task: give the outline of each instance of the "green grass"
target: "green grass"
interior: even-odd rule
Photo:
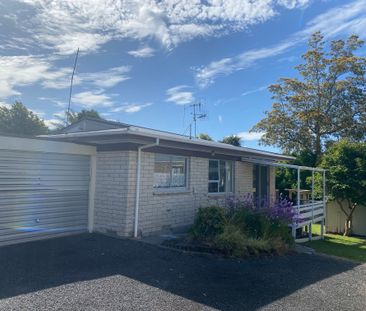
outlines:
[[[362,262],[366,262],[366,239],[357,237],[345,237],[341,235],[333,234],[326,234],[324,240],[311,241],[304,244],[316,250],[317,252],[326,254],[345,258]],[[320,225],[313,225],[313,234],[320,234]]]

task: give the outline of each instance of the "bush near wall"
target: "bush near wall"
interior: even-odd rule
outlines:
[[[236,198],[224,206],[212,206],[200,208],[191,231],[191,237],[195,240],[204,243],[218,252],[228,256],[241,257],[246,257],[251,255],[270,254],[284,254],[293,248],[294,242],[288,225],[292,222],[297,221],[297,215],[290,202],[283,200],[272,206],[261,204],[259,209],[255,203],[249,204],[247,199],[244,201]]]

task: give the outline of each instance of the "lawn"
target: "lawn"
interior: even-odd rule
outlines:
[[[304,244],[314,249],[318,252],[354,260],[362,262],[366,262],[366,239],[357,237],[345,237],[341,235],[333,234],[326,234],[324,240],[311,241]],[[316,226],[313,226],[313,234],[320,234],[320,225]]]

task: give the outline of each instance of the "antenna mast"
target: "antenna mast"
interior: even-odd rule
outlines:
[[[73,70],[71,78],[70,86],[69,99],[68,104],[67,115],[66,117],[68,122],[69,120],[69,116],[71,105],[72,91],[73,85],[73,81],[76,68],[79,53],[79,49],[78,47],[76,54],[75,60],[74,63]]]
[[[201,111],[202,105],[201,101],[197,102],[199,103],[194,103],[190,105],[193,109],[193,113],[191,113],[193,117],[194,131],[194,137],[197,138],[197,120],[199,119],[203,119],[207,117],[207,113],[204,113]],[[190,138],[192,138],[192,134],[191,125],[190,126]]]

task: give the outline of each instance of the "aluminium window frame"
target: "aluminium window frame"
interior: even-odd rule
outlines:
[[[207,193],[210,195],[220,195],[225,194],[234,193],[234,161],[230,160],[220,159],[209,159],[208,164],[208,169],[210,165],[210,161],[217,161],[218,163],[218,179],[216,180],[210,180],[209,177],[209,172],[210,174],[209,170],[208,172]],[[220,192],[219,189],[220,189],[219,185],[220,181],[220,161],[224,161],[225,163],[225,171],[226,169],[226,163],[229,162],[230,164],[231,171],[231,175],[230,186],[231,190],[229,191],[226,190],[227,186],[227,177],[226,175],[225,182],[225,191]],[[218,191],[214,192],[210,192],[209,189],[209,184],[212,183],[217,183],[218,187],[217,186]]]
[[[153,187],[154,191],[160,192],[169,191],[183,191],[188,189],[189,187],[189,177],[190,161],[189,157],[181,155],[176,154],[164,153],[155,153],[154,156],[154,169],[153,174],[155,174],[156,155],[159,154],[163,155],[167,155],[173,157],[175,156],[184,158],[184,177],[185,175],[184,181],[184,185],[182,186],[173,187],[171,186],[172,185],[168,186],[155,187],[153,182]],[[170,171],[170,182],[172,179],[172,168]],[[172,163],[172,157],[169,162]]]

